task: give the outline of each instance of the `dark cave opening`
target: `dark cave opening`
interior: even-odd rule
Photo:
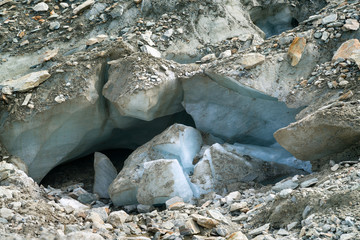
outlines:
[[[257,25],[265,34],[267,39],[272,36],[281,34],[281,33],[294,28],[298,26],[299,22],[291,10],[289,6],[281,4],[282,5],[278,5],[270,6],[267,8],[257,8],[251,13],[251,17],[255,25]]]
[[[94,177],[95,173],[94,168],[94,152],[85,156],[73,160],[60,165],[51,170],[42,180],[40,184],[46,187],[49,186],[55,188],[64,190],[69,186],[76,184],[82,183],[85,190],[89,192],[93,192]],[[132,149],[121,148],[117,149],[111,149],[99,151],[107,156],[111,161],[117,170],[117,172],[120,172],[123,166],[126,159],[133,151]]]

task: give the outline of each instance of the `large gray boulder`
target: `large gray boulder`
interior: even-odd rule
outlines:
[[[182,169],[181,171],[176,165],[178,172],[182,171],[186,174],[189,174],[193,169],[193,159],[200,150],[202,143],[202,139],[199,131],[191,127],[179,124],[174,124],[163,132],[155,137],[150,141],[137,149],[126,160],[123,168],[116,178],[109,187],[109,194],[114,204],[118,206],[121,205],[128,205],[136,203],[142,203],[146,204],[153,201],[160,203],[159,197],[154,197],[147,195],[143,195],[139,193],[140,189],[144,190],[144,185],[143,174],[145,174],[153,176],[149,171],[159,165],[151,165],[150,162],[161,159],[176,159],[180,165]],[[164,195],[162,199],[173,196],[170,192],[168,197]],[[149,170],[145,170],[146,166],[152,166]],[[167,191],[164,189],[160,189],[157,191]],[[188,199],[188,193],[184,196]],[[174,167],[173,161],[170,165]],[[167,175],[171,173],[163,173]],[[176,187],[178,183],[174,183]],[[162,202],[165,203],[167,199]]]
[[[292,124],[280,129],[274,133],[274,136],[280,144],[297,158],[304,160],[315,160],[335,153],[339,153],[352,146],[359,144],[360,140],[360,118],[359,120],[360,109],[358,103],[340,103],[342,102],[329,105],[319,109],[313,113]]]

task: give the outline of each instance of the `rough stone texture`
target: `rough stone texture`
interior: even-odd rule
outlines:
[[[258,65],[262,64],[265,60],[265,56],[261,54],[257,53],[250,53],[248,54],[242,55],[239,61],[240,64],[246,69],[250,69],[255,67]]]
[[[168,200],[173,197],[178,196],[182,198],[187,202],[193,197],[193,193],[180,165],[179,164],[178,160],[174,159],[161,159],[154,161],[144,163],[144,172],[141,180],[139,186],[137,197],[138,203],[151,205],[164,203]]]
[[[294,66],[295,66],[300,62],[301,58],[306,46],[306,39],[302,37],[296,37],[291,44],[288,51],[288,55],[291,59],[291,65]]]
[[[94,155],[94,162],[95,178],[94,183],[93,192],[99,195],[100,198],[109,198],[108,189],[109,186],[116,177],[117,175],[117,171],[110,160],[107,156],[101,153],[97,152]]]
[[[335,61],[340,58],[348,59],[354,51],[359,50],[360,50],[360,43],[358,39],[352,39],[340,44],[342,45],[338,48],[333,57],[332,60]]]
[[[357,117],[359,114],[359,109],[358,104],[353,104],[349,103],[339,104],[334,104],[323,108],[284,128],[280,129],[274,133],[274,136],[280,144],[297,158],[304,160],[315,160],[334,153],[339,153],[353,145],[359,144],[360,134],[358,127],[360,123]]]

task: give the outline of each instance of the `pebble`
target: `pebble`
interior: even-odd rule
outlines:
[[[41,2],[41,3],[36,4],[33,8],[34,11],[39,12],[48,11],[49,7],[45,2]]]

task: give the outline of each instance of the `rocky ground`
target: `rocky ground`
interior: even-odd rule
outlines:
[[[360,187],[359,139],[360,59],[360,5],[358,1],[266,0],[215,1],[107,0],[32,1],[0,0],[0,161],[0,239],[231,239],[235,240],[250,239],[360,239],[359,193]],[[47,176],[57,166],[96,151],[116,148],[130,149],[112,166],[107,159],[89,163],[79,163]],[[272,145],[277,142],[298,159],[285,157],[282,151]],[[306,174],[308,163],[300,163],[299,159],[311,162],[313,173]],[[256,145],[256,151],[246,149],[246,144]],[[178,174],[168,174],[175,168]]]

